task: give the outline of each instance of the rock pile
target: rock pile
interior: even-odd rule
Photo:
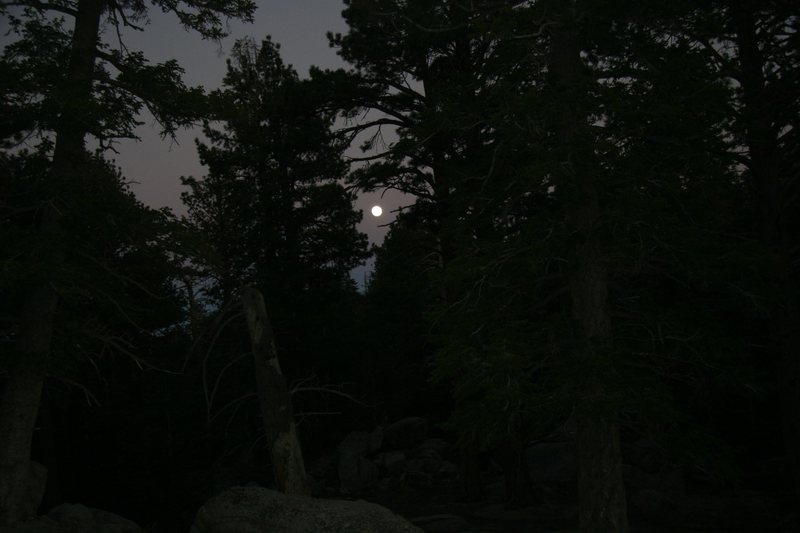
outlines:
[[[407,417],[384,427],[377,428],[370,432],[358,431],[350,433],[342,440],[334,454],[321,457],[308,468],[316,495],[327,496],[336,494],[349,495],[361,495],[374,491],[384,491],[403,485],[421,488],[431,487],[437,479],[451,479],[457,475],[459,468],[450,460],[451,444],[442,439],[429,437],[427,420],[417,417]]]

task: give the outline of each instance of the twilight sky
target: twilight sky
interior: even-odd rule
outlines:
[[[175,58],[185,70],[184,80],[189,85],[202,85],[208,89],[219,87],[225,72],[225,60],[235,39],[249,35],[259,42],[267,34],[280,44],[284,61],[294,66],[301,77],[306,77],[311,64],[325,68],[345,67],[344,63],[329,46],[325,35],[327,31],[344,32],[347,28],[341,16],[343,5],[340,0],[258,0],[254,24],[234,23],[230,24],[230,37],[219,43],[201,40],[198,35],[184,31],[174,17],[152,10],[150,23],[143,32],[129,32],[125,37],[126,46],[133,50],[141,50],[150,61],[157,62]],[[179,198],[182,189],[179,176],[203,176],[206,170],[198,161],[194,140],[200,133],[199,129],[179,132],[177,143],[161,139],[151,117],[144,117],[145,124],[136,131],[141,141],[126,140],[117,147],[119,154],[114,157],[126,177],[134,182],[132,188],[142,201],[153,207],[170,206],[177,214],[185,213]],[[361,195],[356,206],[364,211],[364,219],[358,229],[368,235],[371,243],[380,243],[388,229],[379,226],[394,219],[391,209],[414,202],[396,191],[386,191],[382,200],[380,192]],[[385,213],[379,218],[372,217],[368,208],[377,203],[383,207]],[[361,283],[364,269],[357,269],[353,277]],[[106,35],[110,42],[115,42],[115,35]],[[356,155],[361,152],[354,148],[350,155]]]

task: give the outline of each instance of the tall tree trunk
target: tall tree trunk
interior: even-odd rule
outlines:
[[[42,509],[49,509],[61,503],[62,499],[57,451],[58,431],[53,411],[53,396],[44,387],[40,404],[39,423],[38,446],[39,456],[47,472],[46,485],[41,505]]]
[[[2,404],[0,408],[0,528],[30,516],[35,515],[44,493],[46,478],[46,470],[41,466],[30,461],[32,440],[44,379],[45,354],[38,351],[25,353],[19,352],[15,354],[5,387]],[[35,310],[39,312],[51,314],[55,301],[49,298],[44,301],[37,301],[31,296],[27,302],[39,304]],[[44,307],[52,304],[50,310]],[[40,296],[50,296],[41,292]]]
[[[523,418],[521,414],[513,415],[510,426],[510,432],[506,440],[499,445],[494,453],[504,473],[507,504],[512,507],[522,507],[534,503],[534,493],[529,471],[526,453],[527,444],[525,427]]]
[[[462,432],[459,436],[459,448],[460,470],[462,481],[462,488],[464,500],[468,502],[474,502],[483,500],[485,495],[481,475],[479,447],[477,436],[471,434],[467,434]]]
[[[581,61],[577,32],[573,25],[575,7],[565,5],[562,18],[551,33],[551,55],[550,62],[551,80],[561,99],[556,127],[564,172],[559,186],[567,198],[566,219],[575,241],[571,254],[570,288],[573,319],[577,325],[583,342],[576,355],[576,364],[585,368],[596,369],[582,386],[580,397],[576,398],[575,413],[579,474],[578,478],[580,531],[590,533],[626,533],[628,529],[626,497],[622,476],[619,430],[615,411],[608,405],[605,376],[614,370],[603,360],[608,354],[612,339],[611,320],[608,305],[608,275],[601,245],[595,232],[600,216],[599,194],[594,174],[599,170],[587,131],[586,114],[579,111],[587,97],[584,67]]]
[[[764,59],[759,48],[754,12],[757,4],[744,0],[734,2],[732,14],[740,64],[743,105],[740,118],[745,134],[745,140],[749,153],[752,195],[759,217],[761,242],[775,255],[777,266],[777,276],[784,299],[774,302],[771,312],[771,332],[780,351],[779,373],[784,437],[796,498],[800,502],[800,403],[800,309],[798,305],[798,286],[792,264],[791,249],[794,235],[782,215],[793,207],[785,204],[781,191],[782,169],[787,167],[778,138],[779,132],[772,126],[775,112],[778,108],[769,96],[764,75]]]
[[[470,502],[482,501],[485,496],[481,474],[480,457],[480,445],[476,434],[472,431],[460,430],[458,436],[458,443],[463,500]],[[447,216],[447,202],[448,194],[445,186],[436,194],[440,209],[439,218],[435,227],[438,252],[438,268],[443,272],[456,253],[443,236],[443,226]],[[451,291],[444,282],[440,289],[440,295],[441,303],[446,306],[452,299]],[[444,182],[443,176],[444,172],[440,170],[436,174],[438,183]]]
[[[241,295],[251,339],[262,419],[277,488],[283,492],[290,494],[310,495],[310,490],[308,484],[300,445],[295,426],[290,395],[286,382],[281,372],[274,341],[273,333],[262,294],[254,287],[243,287]]]
[[[58,295],[50,280],[45,278],[29,291],[22,306],[13,361],[0,407],[0,525],[12,523],[34,513],[41,500],[44,483],[39,478],[45,474],[30,462],[31,444],[47,367]],[[101,0],[80,0],[72,38],[69,66],[63,90],[62,108],[56,129],[56,141],[50,175],[52,190],[57,191],[56,196],[42,207],[38,231],[43,247],[32,254],[32,260],[44,264],[46,270],[56,268],[64,259],[59,251],[48,247],[57,241],[61,212],[54,204],[69,181],[80,176],[80,168],[84,159],[84,140],[86,128],[81,119],[81,108],[91,99],[91,85],[100,20],[103,8]]]
[[[448,171],[448,164],[444,156],[446,142],[442,133],[438,133],[429,140],[432,156],[432,167],[435,179],[431,191],[436,203],[436,213],[432,227],[436,240],[438,269],[443,272],[452,261],[457,252],[448,238],[447,232],[450,213],[450,177]],[[463,500],[470,502],[481,501],[485,496],[481,474],[480,457],[480,447],[477,436],[473,432],[461,430],[458,436],[458,442]],[[438,94],[439,82],[433,74],[428,71],[423,80],[426,105],[435,109]],[[440,288],[440,300],[442,305],[446,306],[456,298],[451,287],[445,281]]]

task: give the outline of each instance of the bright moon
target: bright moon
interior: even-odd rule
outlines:
[[[377,217],[381,216],[382,212],[382,208],[380,206],[376,205],[371,208],[371,212],[373,216]]]

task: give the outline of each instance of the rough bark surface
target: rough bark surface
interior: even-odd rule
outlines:
[[[276,484],[279,490],[288,494],[306,495],[310,494],[301,449],[294,422],[290,394],[285,380],[281,372],[274,341],[273,333],[262,294],[254,287],[243,287],[241,298],[244,307],[253,350],[259,399],[264,429],[272,462]]]
[[[0,410],[0,526],[5,526],[35,514],[44,493],[46,472],[43,467],[35,468],[30,460],[33,435],[45,376],[44,366],[48,345],[37,341],[36,332],[29,330],[21,334],[6,382]],[[40,332],[44,339],[49,339],[48,325],[52,323],[52,313],[55,307],[55,301],[47,291],[40,291],[29,296],[28,307],[24,315],[40,312],[51,317],[43,316],[41,320],[28,316],[23,318],[23,322],[30,328],[37,326],[45,330]]]

